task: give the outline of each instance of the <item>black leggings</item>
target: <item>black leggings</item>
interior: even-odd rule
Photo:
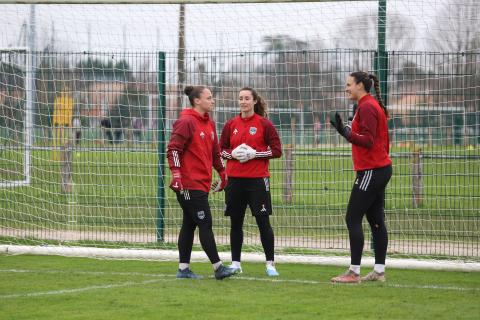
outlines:
[[[188,218],[184,215],[181,229],[179,234],[178,243],[180,263],[189,263],[190,261],[194,238],[194,233],[196,228],[196,224],[192,220]],[[220,261],[212,228],[212,224],[201,224],[203,225],[198,225],[199,229],[199,237],[201,245],[203,249],[207,255],[212,264]]]
[[[194,233],[197,225],[199,229],[199,238],[202,247],[212,264],[216,263],[220,261],[212,228],[212,218],[208,200],[208,193],[197,190],[184,190],[183,193],[177,192],[177,198],[183,210],[183,219],[178,239],[179,259],[180,263],[189,263],[190,261],[194,237]]]
[[[385,190],[392,174],[392,166],[362,171],[358,171],[356,180],[352,189],[346,215],[346,222],[349,233],[351,260],[351,265],[360,265],[364,246],[364,237],[362,225],[363,216],[366,215],[368,221],[371,229],[373,244],[374,242],[375,260],[375,264],[385,264],[386,254],[388,242],[388,235],[385,223],[384,203],[385,201]]]
[[[241,253],[243,242],[243,226],[245,214],[237,214],[230,216],[231,222],[231,228],[230,237],[231,245],[232,261],[241,261]],[[270,223],[268,215],[255,216],[255,217],[260,233],[261,242],[266,256],[266,261],[274,261],[274,235],[273,230]]]

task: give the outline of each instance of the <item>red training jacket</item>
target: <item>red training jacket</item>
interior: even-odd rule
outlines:
[[[227,177],[252,178],[269,177],[269,159],[281,157],[282,153],[280,139],[276,130],[271,121],[257,114],[247,118],[243,118],[239,115],[228,121],[225,125],[222,131],[220,142],[222,152],[221,154],[224,159],[228,159],[227,166]],[[256,158],[242,163],[232,157],[231,151],[241,144],[245,143],[256,150]]]
[[[352,129],[351,134],[348,140],[352,143],[352,158],[355,171],[360,171],[384,167],[392,164],[392,162],[389,156],[389,139],[387,118],[384,111],[375,98],[369,94],[360,99],[352,124]]]
[[[173,129],[167,151],[167,156],[170,169],[178,168],[181,170],[183,187],[188,190],[200,190],[205,192],[209,192],[212,180],[212,165],[219,172],[225,170],[220,154],[220,150],[214,122],[210,118],[208,112],[203,116],[193,109],[184,109],[179,118],[173,125]]]

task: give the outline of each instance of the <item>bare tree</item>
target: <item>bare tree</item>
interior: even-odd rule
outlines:
[[[464,144],[472,143],[468,136],[478,136],[480,132],[480,120],[478,113],[480,106],[480,78],[479,74],[480,66],[480,2],[476,0],[465,0],[460,4],[452,0],[443,6],[437,16],[433,45],[435,49],[443,52],[443,58],[444,64],[436,64],[437,72],[441,74],[443,79],[440,84],[443,91],[451,93],[443,99],[449,104],[453,100],[457,107],[463,107],[463,130]]]
[[[263,37],[262,41],[265,46],[267,58],[267,66],[259,66],[267,73],[266,82],[269,88],[275,88],[274,96],[268,99],[272,101],[276,100],[280,104],[289,104],[295,101],[298,103],[300,99],[298,91],[293,89],[299,88],[298,78],[300,75],[298,71],[301,69],[304,70],[305,59],[301,52],[308,48],[307,43],[291,37],[288,35],[277,34]],[[295,68],[298,70],[291,70]]]
[[[370,11],[358,12],[358,17],[352,17],[345,22],[338,30],[339,36],[335,44],[337,48],[351,48],[369,50],[376,50],[378,45],[377,38],[378,17],[377,13],[373,14]],[[411,50],[415,32],[415,24],[409,17],[399,14],[387,14],[386,39],[386,46],[388,51]]]
[[[434,49],[443,52],[475,52],[480,53],[480,2],[477,0],[463,0],[461,4],[456,1],[452,0],[448,3],[443,5],[438,14],[436,20],[432,42]]]
[[[301,112],[307,110],[316,113],[325,111],[326,106],[324,102],[328,101],[328,96],[333,97],[334,93],[333,86],[338,85],[339,80],[332,51],[324,50],[310,50],[309,45],[305,42],[291,37],[287,35],[275,35],[263,37],[267,57],[266,62],[257,67],[257,73],[261,73],[265,75],[266,87],[276,89],[274,90],[269,89],[266,94],[270,96],[270,101],[276,101],[279,106],[286,104],[284,107],[293,108]]]

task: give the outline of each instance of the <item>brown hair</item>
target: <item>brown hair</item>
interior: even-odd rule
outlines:
[[[379,104],[382,108],[387,116],[388,116],[388,111],[382,100],[381,95],[379,80],[374,74],[370,74],[366,72],[358,71],[350,74],[350,76],[354,78],[356,84],[360,83],[361,82],[364,86],[366,92],[370,92],[373,83],[376,98]]]
[[[267,116],[267,105],[265,101],[253,88],[249,87],[244,87],[239,91],[250,91],[252,95],[254,100],[258,102],[254,105],[254,112],[259,115],[266,118]]]
[[[194,105],[194,99],[196,98],[200,98],[201,94],[207,87],[203,86],[186,86],[184,89],[184,93],[188,96],[190,103],[193,108]]]

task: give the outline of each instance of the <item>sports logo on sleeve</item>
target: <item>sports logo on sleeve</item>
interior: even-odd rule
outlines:
[[[255,135],[257,131],[257,128],[255,127],[250,127],[249,130],[250,135]]]

